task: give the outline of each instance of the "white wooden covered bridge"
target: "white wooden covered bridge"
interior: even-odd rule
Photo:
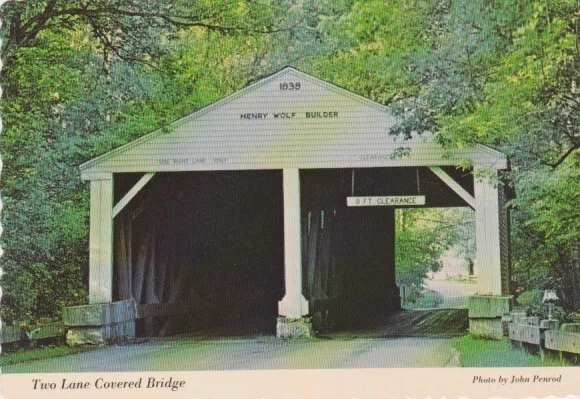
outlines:
[[[480,144],[464,150],[445,150],[430,137],[416,137],[406,140],[390,133],[396,120],[386,107],[289,67],[172,124],[169,129],[157,131],[81,165],[81,178],[90,181],[90,305],[65,309],[71,342],[95,342],[110,338],[133,337],[136,320],[144,319],[136,334],[162,334],[203,325],[210,328],[217,319],[231,321],[252,317],[282,337],[307,336],[312,333],[311,315],[323,308],[338,320],[400,306],[395,280],[394,249],[394,210],[398,207],[469,206],[475,210],[479,294],[470,300],[470,324],[472,331],[492,336],[501,335],[501,315],[509,310],[509,232],[506,189],[495,177],[509,165],[506,155]],[[470,159],[474,174],[461,171],[455,165]],[[492,178],[473,179],[481,174]]]

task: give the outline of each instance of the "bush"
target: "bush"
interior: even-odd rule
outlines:
[[[3,267],[4,275],[1,281],[3,289],[2,306],[0,309],[0,314],[4,323],[9,324],[18,321],[28,320],[32,318],[37,300],[36,280],[34,275],[30,271],[23,268],[9,260],[3,259]]]
[[[573,323],[580,323],[580,312],[573,312],[568,315],[568,320]]]
[[[520,294],[517,299],[517,304],[516,308],[519,310],[524,311],[530,316],[537,316],[541,319],[548,319],[549,315],[549,305],[542,302],[543,295],[543,291],[536,289],[532,290],[526,291]],[[559,320],[561,322],[565,322],[570,321],[570,315],[560,306],[556,303],[552,307],[551,315],[553,319]]]
[[[541,303],[541,302],[543,295],[543,291],[542,291],[538,289],[534,289],[534,290],[525,291],[520,294],[517,298],[517,301],[518,305],[523,306],[525,307],[535,303]]]

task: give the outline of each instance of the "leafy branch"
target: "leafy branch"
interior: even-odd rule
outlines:
[[[296,29],[300,25],[301,21],[288,24],[278,23],[274,20],[259,28],[244,22],[242,18],[233,18],[229,24],[226,16],[232,14],[235,2],[215,2],[219,4],[205,7],[189,7],[189,11],[184,11],[178,0],[172,0],[165,2],[126,0],[65,1],[57,0],[49,0],[45,2],[33,1],[22,3],[7,3],[4,15],[8,28],[8,35],[3,51],[6,62],[10,62],[10,57],[17,47],[31,46],[42,32],[57,27],[72,30],[85,26],[89,27],[105,52],[111,53],[127,61],[145,62],[157,53],[164,34],[186,28],[199,27],[225,35],[246,34],[272,34]]]

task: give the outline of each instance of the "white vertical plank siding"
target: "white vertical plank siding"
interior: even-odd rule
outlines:
[[[484,295],[502,295],[502,276],[500,244],[500,217],[499,200],[497,182],[492,178],[485,177],[483,178],[476,178],[474,183],[475,203],[477,266],[479,273],[477,294]],[[476,175],[480,175],[476,169]]]
[[[284,218],[284,255],[285,263],[284,267],[285,283],[285,296],[279,303],[279,315],[290,318],[299,318],[308,314],[308,302],[304,297],[302,291],[302,263],[300,197],[300,182],[298,169],[284,169],[283,174]]]
[[[89,303],[105,303],[112,302],[112,271],[113,227],[112,215],[113,203],[113,184],[112,175],[107,179],[91,181],[91,188],[90,233],[89,274]]]
[[[485,146],[477,145],[472,148],[460,150],[445,150],[428,135],[407,140],[390,133],[396,118],[384,106],[291,68],[286,69],[172,124],[169,133],[162,131],[155,132],[80,166],[83,179],[90,179],[102,172],[161,172],[166,171],[262,169],[415,166],[431,166],[454,165],[469,158],[483,165],[505,165],[505,155]],[[300,90],[282,90],[280,85],[289,82],[300,83]],[[327,113],[327,117],[307,117],[318,112]],[[275,114],[286,116],[276,118]]]

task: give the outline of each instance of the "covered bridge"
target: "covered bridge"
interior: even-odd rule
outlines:
[[[90,181],[90,262],[89,305],[65,309],[70,342],[93,342],[134,336],[137,321],[137,334],[157,335],[250,320],[262,331],[276,331],[279,337],[309,336],[313,331],[312,316],[323,311],[339,324],[373,312],[398,309],[401,303],[395,281],[394,212],[397,207],[445,207],[468,206],[475,210],[479,294],[470,301],[470,329],[493,336],[501,333],[501,315],[509,310],[509,232],[506,190],[496,176],[509,165],[506,155],[480,144],[463,150],[445,150],[430,137],[415,137],[406,140],[390,132],[396,120],[386,107],[292,68],[288,67],[172,124],[170,128],[157,131],[81,165],[81,178]],[[470,159],[474,173],[463,172],[454,165]]]

